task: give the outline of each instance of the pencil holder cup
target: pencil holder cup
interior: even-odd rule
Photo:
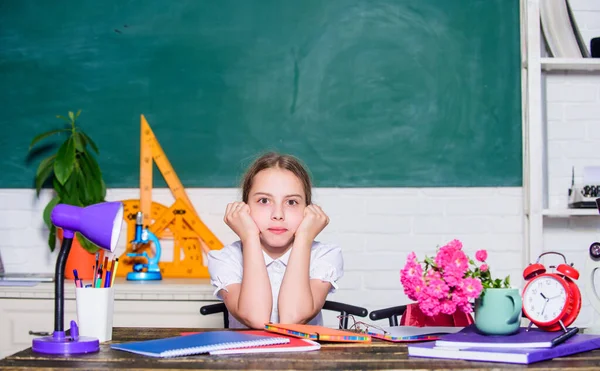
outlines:
[[[112,340],[113,319],[114,307],[114,286],[107,288],[76,288],[76,303],[79,332],[81,336],[93,337],[98,339],[103,342]]]

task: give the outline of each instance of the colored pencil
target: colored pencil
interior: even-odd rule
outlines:
[[[114,257],[111,261],[110,272],[109,270],[110,276],[110,281],[108,287],[112,287],[113,281],[113,277],[115,274],[114,270],[115,268],[115,261]]]
[[[111,277],[111,287],[114,285],[114,281],[117,274],[118,263],[119,259],[117,258],[116,257],[115,263],[114,261]]]

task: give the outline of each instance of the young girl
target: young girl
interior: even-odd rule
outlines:
[[[263,329],[266,323],[306,323],[322,325],[321,309],[329,292],[337,289],[336,281],[343,275],[343,261],[340,247],[313,241],[329,222],[329,218],[319,206],[311,203],[311,182],[308,173],[295,157],[268,152],[253,163],[244,177],[242,187],[242,202],[228,203],[223,221],[239,236],[240,240],[219,250],[212,250],[208,256],[208,268],[216,296],[224,301],[230,315],[230,328],[245,327]]]

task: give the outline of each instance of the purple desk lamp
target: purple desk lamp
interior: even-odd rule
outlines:
[[[57,227],[63,229],[63,242],[57,260],[55,272],[55,286],[54,331],[52,336],[37,338],[33,339],[32,348],[34,352],[49,354],[74,354],[87,353],[99,351],[99,340],[91,337],[79,336],[79,331],[75,321],[71,321],[70,334],[66,335],[64,328],[64,272],[67,258],[76,232],[80,233],[101,248],[114,252],[121,230],[123,219],[123,206],[121,202],[106,202],[89,206],[85,208],[62,204],[56,205],[51,214],[52,223]]]

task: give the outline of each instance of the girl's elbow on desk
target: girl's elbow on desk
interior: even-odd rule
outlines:
[[[263,330],[265,329],[265,325],[269,323],[269,322],[268,318],[267,320],[258,320],[247,323],[247,325],[250,329]]]
[[[248,327],[252,329],[263,329],[265,328],[265,324],[269,323],[270,319],[268,316],[252,316],[254,317],[247,316],[249,317],[244,317],[240,318],[240,322],[241,322]]]
[[[280,313],[280,323],[289,324],[305,324],[307,323],[318,314],[318,312],[313,314],[304,314],[296,312],[297,313],[292,313],[288,314],[284,313]]]

